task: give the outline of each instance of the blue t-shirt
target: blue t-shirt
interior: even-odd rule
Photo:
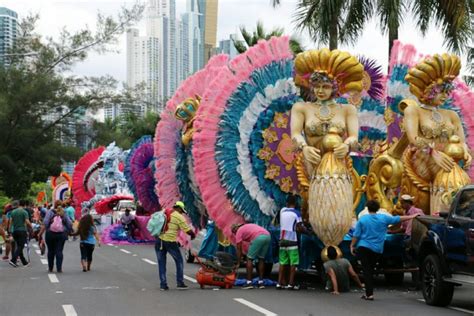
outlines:
[[[384,242],[386,233],[388,229],[388,225],[392,225],[400,223],[400,216],[391,216],[384,214],[377,214],[368,214],[361,217],[358,222],[355,229],[353,236],[358,239],[357,247],[364,247],[368,248],[377,253],[383,253]]]
[[[96,244],[96,240],[94,234],[96,230],[96,229],[93,225],[90,229],[89,233],[86,239],[79,242],[84,243],[95,245]]]

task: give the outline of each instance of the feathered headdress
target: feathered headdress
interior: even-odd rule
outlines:
[[[459,75],[461,64],[459,57],[445,53],[441,55],[437,54],[427,57],[415,66],[409,70],[407,75],[405,76],[405,80],[409,82],[410,88],[410,92],[416,96],[422,103],[427,103],[429,104],[436,94],[442,91],[442,90],[450,92],[454,87],[452,84],[453,80]]]
[[[309,50],[302,53],[298,54],[295,60],[295,68],[296,72],[295,79],[295,84],[308,88],[311,86],[311,78],[315,73],[324,75],[337,86],[337,96],[353,91],[357,92],[361,92],[363,88],[364,67],[355,56],[353,56],[347,52],[336,50],[331,51],[326,48],[318,50]]]

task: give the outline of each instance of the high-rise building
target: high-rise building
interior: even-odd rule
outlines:
[[[202,33],[199,24],[200,18],[200,14],[198,10],[198,0],[188,0],[187,3],[186,12],[182,16],[183,35],[182,44],[183,80],[203,67],[204,44],[202,40]]]
[[[226,54],[230,56],[230,58],[232,58],[236,57],[239,53],[235,47],[234,45],[234,41],[238,39],[236,34],[231,34],[228,39],[219,41],[219,45],[215,50],[217,53]]]
[[[200,63],[202,69],[212,55],[213,50],[216,47],[217,31],[218,0],[197,0],[198,4],[199,14],[199,26],[201,34],[201,41],[203,44],[203,55]]]
[[[13,45],[15,40],[19,35],[19,29],[18,16],[16,12],[4,7],[0,7],[0,64],[4,64],[8,59],[6,55]]]

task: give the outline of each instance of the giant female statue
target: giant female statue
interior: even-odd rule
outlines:
[[[302,153],[307,175],[310,180],[308,195],[308,206],[309,220],[318,236],[326,246],[332,245],[337,246],[351,227],[353,217],[353,173],[350,159],[348,155],[350,147],[357,144],[359,127],[356,106],[336,103],[335,98],[347,93],[362,92],[364,68],[357,58],[348,53],[335,50],[322,49],[307,51],[298,55],[295,60],[296,80],[297,84],[308,90],[307,101],[294,104],[291,111],[291,137],[296,146]]]
[[[472,158],[465,140],[464,130],[458,113],[446,105],[450,102],[449,95],[455,88],[454,80],[458,76],[461,66],[459,58],[455,55],[443,54],[436,54],[424,59],[409,70],[405,78],[409,85],[410,92],[417,100],[409,98],[402,100],[399,104],[400,109],[403,113],[402,136],[387,152],[373,162],[369,171],[367,186],[367,197],[380,200],[385,208],[391,208],[392,204],[385,194],[388,188],[400,188],[401,194],[409,194],[415,197],[415,204],[427,213],[434,213],[448,210],[453,194],[461,187],[470,183],[470,178],[460,165],[462,161],[465,168],[469,168]]]

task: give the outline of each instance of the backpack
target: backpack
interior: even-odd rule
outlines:
[[[51,232],[62,233],[64,232],[64,228],[63,219],[61,216],[57,215],[56,214],[53,218],[52,222],[50,225],[50,230]]]
[[[171,213],[173,212],[172,208],[171,210],[168,209],[164,211],[159,211],[153,214],[152,215],[149,220],[147,225],[147,229],[152,236],[156,237],[165,232],[168,228],[168,222],[169,224]]]

